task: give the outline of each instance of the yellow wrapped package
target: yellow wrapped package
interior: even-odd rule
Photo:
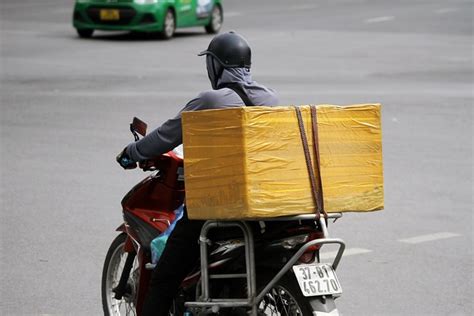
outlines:
[[[314,213],[315,208],[295,107],[241,107],[224,109],[187,112],[182,114],[187,215],[192,219],[261,219],[283,216]],[[366,104],[349,106],[317,105],[318,139],[324,204],[326,212],[363,211],[379,210],[383,208],[383,171],[380,104]],[[301,106],[301,110],[312,157],[313,147],[310,106]]]

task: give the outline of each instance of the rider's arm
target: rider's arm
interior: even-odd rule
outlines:
[[[126,152],[133,161],[141,161],[149,159],[170,151],[182,143],[182,136],[181,113],[185,111],[194,111],[220,107],[216,105],[217,100],[215,91],[206,91],[199,94],[196,98],[191,100],[177,115],[177,116],[167,121],[162,125],[137,142],[132,143],[127,146]]]

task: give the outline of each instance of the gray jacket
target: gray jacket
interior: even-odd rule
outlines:
[[[131,159],[135,161],[145,160],[159,155],[168,152],[182,143],[182,136],[181,113],[185,111],[193,111],[209,109],[215,109],[231,107],[239,107],[245,105],[239,95],[229,88],[224,88],[217,90],[208,90],[200,93],[197,97],[193,99],[173,118],[168,120],[162,125],[137,142],[129,144],[126,150]],[[232,68],[225,69],[218,83],[220,85],[227,83],[238,83],[243,85],[252,104],[256,106],[274,106],[279,104],[279,99],[274,91],[263,86],[252,80],[250,71],[245,68]]]

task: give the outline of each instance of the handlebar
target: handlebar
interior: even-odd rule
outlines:
[[[159,170],[158,166],[157,165],[157,161],[155,160],[146,160],[144,161],[140,161],[138,165],[140,169],[141,169],[145,172],[146,171],[155,171]]]
[[[164,161],[169,161],[170,158],[182,164],[183,157],[182,154],[182,148],[179,149],[180,146],[174,149],[174,150],[164,154],[151,159],[146,160],[138,162],[138,167],[144,171],[154,171],[162,169],[163,167],[167,167],[167,165],[164,165]],[[139,135],[145,137],[147,129],[147,124],[143,121],[134,116],[132,123],[130,125],[130,130],[133,135],[136,142],[140,140]]]
[[[172,151],[169,151],[169,152],[148,160],[140,161],[138,165],[141,170],[146,171],[155,171],[163,169],[165,170],[169,168],[172,161],[182,165],[183,161],[182,157],[178,156],[177,154]]]

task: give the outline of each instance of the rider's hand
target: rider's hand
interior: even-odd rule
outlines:
[[[125,148],[117,155],[116,160],[122,168],[127,169],[133,169],[137,167],[137,163],[132,160],[126,152],[126,148]]]

